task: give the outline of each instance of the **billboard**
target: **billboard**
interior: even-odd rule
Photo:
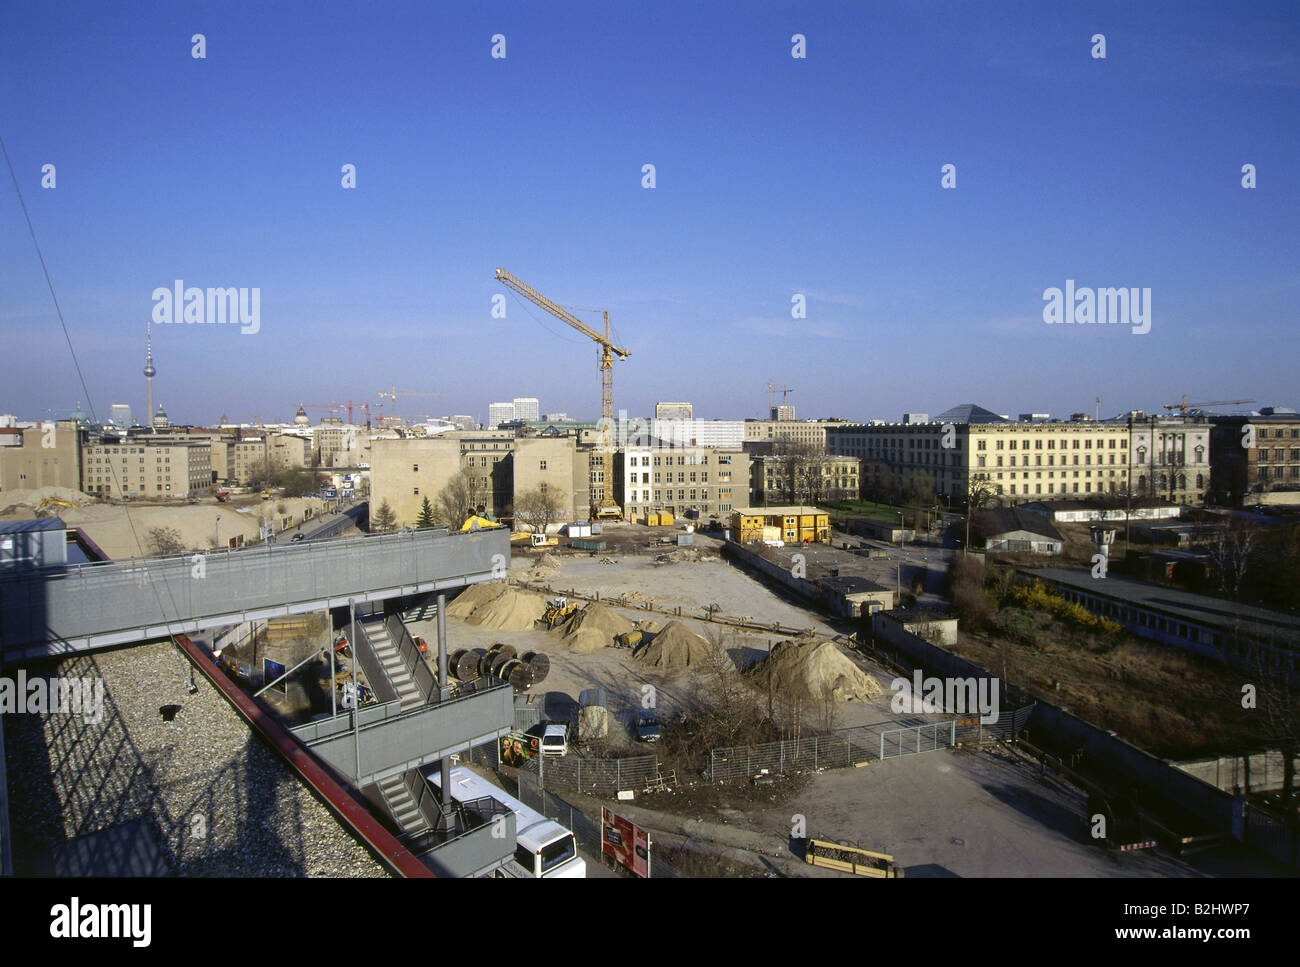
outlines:
[[[632,872],[636,876],[648,878],[650,869],[650,839],[647,831],[602,806],[602,854],[609,857]]]
[[[539,740],[537,736],[516,731],[510,733],[501,739],[500,756],[502,763],[514,767],[518,767],[539,754]]]
[[[287,670],[285,665],[268,658],[264,658],[264,683],[270,683],[284,676]],[[271,686],[272,690],[278,691],[282,694],[287,694],[287,679],[282,679],[276,684]]]

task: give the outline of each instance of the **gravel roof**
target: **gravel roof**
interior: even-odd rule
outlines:
[[[388,875],[384,867],[356,840],[201,674],[194,673],[198,691],[190,696],[187,686],[189,663],[172,644],[165,642],[70,658],[42,670],[49,674],[104,680],[104,713],[97,723],[77,714],[11,714],[4,721],[15,873],[41,871],[86,875],[84,864],[61,870],[68,842],[132,823],[134,836],[151,835],[170,873],[185,876],[277,876],[376,877]],[[96,874],[119,875],[131,868],[111,851],[95,850]],[[165,722],[159,708],[173,704],[181,707],[171,722]]]

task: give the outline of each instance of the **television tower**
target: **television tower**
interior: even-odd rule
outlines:
[[[152,380],[155,375],[156,371],[152,357],[151,342],[151,319],[147,324],[147,339],[146,362],[143,372],[147,380],[147,391],[146,426],[153,429]]]

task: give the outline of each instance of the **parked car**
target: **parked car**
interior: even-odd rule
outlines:
[[[306,538],[304,534],[300,532],[294,534],[291,540],[293,542],[297,542],[302,541]]]
[[[658,719],[653,710],[642,709],[636,713],[634,724],[635,737],[637,741],[651,743],[660,741],[662,737],[661,727]]]
[[[541,743],[541,750],[544,756],[565,756],[568,750],[567,741],[567,728],[561,724],[548,724],[545,728]]]

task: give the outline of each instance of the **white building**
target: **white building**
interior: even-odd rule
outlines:
[[[513,421],[515,417],[515,404],[511,402],[490,403],[487,429],[496,429],[501,423]]]
[[[513,419],[522,421],[535,422],[540,419],[540,406],[538,398],[514,398],[513,403]]]
[[[740,448],[745,440],[745,422],[741,420],[655,419],[651,425],[651,436],[669,445],[683,447],[715,447]]]
[[[132,418],[130,404],[125,404],[113,403],[110,408],[110,422],[114,425],[122,429],[126,429],[130,427]]]

